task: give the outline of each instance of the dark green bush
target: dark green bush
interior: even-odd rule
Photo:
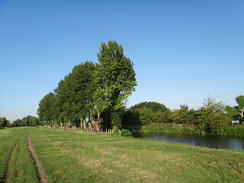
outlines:
[[[130,130],[126,129],[121,129],[121,136],[131,137],[132,136],[132,132]]]

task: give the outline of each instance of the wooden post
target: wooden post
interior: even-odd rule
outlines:
[[[121,136],[121,130],[119,130],[118,134],[119,132],[119,136]]]

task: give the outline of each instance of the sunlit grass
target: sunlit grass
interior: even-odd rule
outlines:
[[[4,181],[8,167],[10,170],[10,182],[31,182],[33,183],[38,182],[38,178],[34,162],[28,149],[28,145],[27,138],[30,132],[36,129],[32,128],[20,128],[18,129],[11,129],[3,130],[3,131],[0,135],[0,169],[0,177],[1,177],[0,181]],[[9,167],[8,166],[8,161],[10,157],[10,155],[13,150],[12,156],[11,163]]]
[[[210,149],[210,148],[189,146],[184,144],[174,144],[143,139],[145,140],[97,134],[85,134],[68,131],[46,130],[40,130],[39,133],[32,134],[33,145],[51,181],[56,181],[60,182],[64,181],[73,182],[92,182],[96,181],[101,182],[189,182],[241,182],[244,180],[243,169],[244,155],[243,151]]]
[[[6,170],[8,157],[17,139],[19,139],[16,145],[11,166],[11,182],[37,182],[38,180],[33,161],[27,146],[27,139],[29,135],[36,153],[43,166],[45,173],[48,177],[49,182],[133,182],[244,182],[244,151],[236,150],[214,149],[203,147],[197,147],[184,144],[175,144],[147,139],[140,139],[112,136],[104,134],[88,134],[72,131],[36,128],[17,128],[15,129],[9,129],[0,134],[1,159],[0,169],[2,179]]]

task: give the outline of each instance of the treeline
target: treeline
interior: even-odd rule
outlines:
[[[39,103],[39,107],[37,111],[40,120],[47,125],[54,126],[73,126],[85,128],[93,121],[99,121],[104,129],[121,128],[122,116],[125,111],[125,105],[128,97],[135,89],[136,83],[135,72],[133,69],[133,64],[130,59],[124,56],[123,47],[114,41],[108,41],[108,43],[101,43],[99,50],[100,51],[97,55],[99,64],[88,61],[75,66],[71,73],[64,77],[58,84],[57,88],[43,97]]]
[[[0,117],[0,129],[2,129],[8,127],[12,127],[29,126],[43,126],[43,123],[36,117],[29,115],[28,116],[21,118],[23,119],[18,119],[14,121],[11,124],[10,121],[5,117]]]
[[[216,136],[244,136],[244,128],[232,128],[232,120],[239,120],[240,124],[243,123],[244,96],[238,96],[236,99],[238,106],[233,107],[227,106],[222,102],[218,102],[212,97],[208,97],[204,100],[203,105],[196,110],[190,108],[186,105],[181,105],[179,109],[173,110],[168,109],[165,105],[154,102],[143,102],[134,106],[127,110],[124,116],[123,121],[123,126],[128,129],[132,131],[140,131],[142,126],[150,128],[155,128],[151,124],[159,123],[164,124],[182,124],[187,128],[183,129],[185,133],[199,134],[203,135]],[[153,130],[158,131],[157,128]],[[162,131],[165,129],[161,129]]]
[[[147,126],[154,123],[169,124],[181,124],[193,126],[193,133],[207,135],[217,136],[226,134],[227,127],[231,126],[231,120],[238,119],[241,123],[243,120],[244,100],[244,96],[240,96],[235,99],[239,105],[235,107],[227,106],[222,102],[217,102],[214,98],[209,97],[203,102],[203,106],[196,110],[190,108],[186,105],[181,105],[179,109],[171,110],[162,104],[155,102],[145,102],[135,105],[128,109],[125,106],[127,99],[135,89],[136,83],[135,72],[133,68],[133,64],[130,59],[124,56],[123,47],[114,41],[108,41],[108,43],[101,43],[98,55],[98,63],[94,63],[90,61],[85,62],[75,66],[72,71],[59,82],[56,89],[43,97],[39,103],[39,107],[37,111],[40,122],[46,125],[55,127],[72,126],[78,127],[84,129],[95,124],[99,124],[99,129],[128,129],[122,131],[129,132],[137,132],[141,130],[142,126]]]
[[[28,115],[28,116],[21,118],[23,119],[18,119],[12,122],[11,126],[13,127],[28,126],[43,126],[43,124],[38,118],[34,116]]]

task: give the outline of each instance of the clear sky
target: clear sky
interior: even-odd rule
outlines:
[[[0,0],[0,115],[11,121],[29,115],[36,115],[39,101],[47,94],[57,87],[58,82],[71,72],[74,66],[86,61],[97,62],[97,54],[99,50],[100,43],[114,40],[123,46],[125,56],[129,57],[134,64],[138,85],[135,92],[129,98],[128,107],[145,101],[154,101],[165,104],[169,109],[177,109],[182,104],[186,104],[191,108],[197,109],[208,95],[213,97],[218,101],[223,101],[232,106],[236,105],[235,98],[240,95],[244,95],[243,73],[244,65],[244,0],[125,0],[121,1],[105,0]]]

